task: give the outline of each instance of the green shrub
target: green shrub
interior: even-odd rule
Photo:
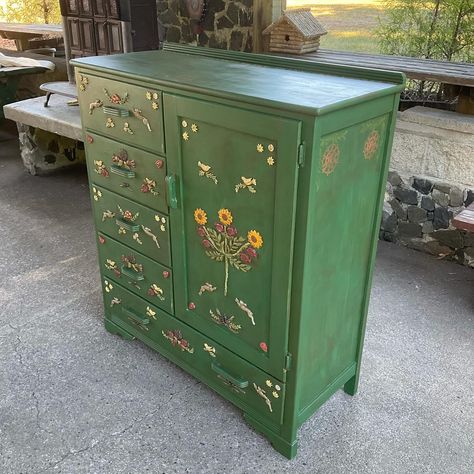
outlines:
[[[61,18],[60,13],[59,0],[6,0],[5,6],[0,6],[0,18],[4,21],[15,23],[37,23],[42,24],[61,23]]]

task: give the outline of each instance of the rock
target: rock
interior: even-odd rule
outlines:
[[[435,203],[434,203],[433,199],[427,196],[423,196],[421,200],[421,207],[426,210],[429,211],[434,211],[435,207]]]
[[[201,32],[199,35],[199,45],[201,46],[205,46],[207,45],[209,41],[209,37],[207,36],[205,32]]]
[[[432,182],[426,179],[418,178],[414,178],[412,187],[417,190],[423,194],[428,194],[432,191],[433,184]]]
[[[395,233],[392,233],[381,231],[379,237],[380,235],[380,239],[390,242],[395,243],[397,242],[397,238]]]
[[[396,231],[397,223],[397,216],[391,207],[387,202],[384,202],[382,212],[381,230],[383,231],[392,233]]]
[[[427,214],[427,218],[429,221],[433,221],[434,219],[434,211],[428,211]]]
[[[212,48],[223,49],[227,49],[227,42],[225,39],[221,40],[216,37],[216,35],[212,34],[211,35],[209,39],[209,47]]]
[[[232,22],[235,25],[239,24],[239,12],[240,8],[234,3],[229,3],[226,12],[227,16]]]
[[[393,186],[398,186],[401,184],[403,184],[403,182],[399,174],[395,171],[390,171],[389,170],[387,179],[389,183]]]
[[[474,268],[474,247],[464,248],[464,264]]]
[[[232,28],[234,25],[231,20],[224,15],[225,16],[221,16],[217,21],[217,29],[230,28]]]
[[[467,247],[474,247],[474,233],[467,232],[463,232],[463,238],[464,246]]]
[[[240,15],[240,26],[245,27],[252,26],[253,24],[253,15],[252,11],[249,11],[241,10]]]
[[[161,21],[165,26],[174,25],[179,25],[179,19],[174,11],[170,8],[165,11],[159,15]]]
[[[433,224],[431,221],[425,221],[422,226],[422,230],[423,234],[430,234],[434,231]]]
[[[434,189],[436,189],[444,193],[449,194],[449,193],[451,189],[451,185],[447,183],[439,182],[438,183],[434,183]]]
[[[432,196],[433,200],[441,206],[446,207],[449,205],[449,195],[435,188],[432,192]]]
[[[410,205],[407,209],[407,213],[408,219],[410,222],[417,223],[421,223],[426,221],[427,219],[427,211],[416,206],[412,206]]]
[[[424,249],[430,253],[437,256],[444,256],[451,255],[455,252],[454,251],[448,247],[440,244],[437,240],[433,240],[425,243]]]
[[[433,233],[432,237],[436,239],[443,244],[452,248],[462,248],[464,245],[462,234],[459,230],[440,230]]]
[[[434,229],[447,229],[449,226],[450,215],[447,209],[441,207],[434,209],[434,214],[433,223]]]
[[[408,204],[417,205],[418,201],[418,196],[416,191],[412,189],[410,189],[406,187],[399,187],[394,189],[394,194],[397,199],[402,202]]]
[[[407,218],[407,211],[400,203],[397,199],[392,199],[389,203],[393,210],[396,214],[399,219],[406,220]]]
[[[231,35],[230,48],[232,50],[240,51],[242,49],[243,33],[239,31],[232,31]]]
[[[405,223],[406,222],[400,222],[398,225],[398,232],[401,237],[421,237],[422,235],[422,227],[418,224],[409,222]]]
[[[464,204],[466,207],[470,205],[473,201],[474,203],[474,190],[466,190],[466,196],[464,200]]]
[[[449,201],[450,206],[455,207],[459,207],[463,205],[463,190],[460,190],[462,189],[456,187],[452,187],[449,196],[450,200]]]
[[[181,30],[178,26],[173,26],[167,29],[166,38],[168,42],[170,42],[179,43],[179,42],[181,38]]]

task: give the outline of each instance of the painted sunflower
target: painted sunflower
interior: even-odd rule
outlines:
[[[207,216],[206,212],[202,209],[201,208],[197,208],[194,212],[194,218],[198,225],[205,225],[207,222]]]
[[[223,208],[218,211],[218,213],[219,219],[221,223],[227,226],[231,224],[233,220],[232,214],[231,213],[228,209],[224,208]]]
[[[257,249],[261,248],[263,245],[263,239],[261,235],[258,231],[254,230],[250,230],[247,235],[248,241],[251,245],[253,247]]]

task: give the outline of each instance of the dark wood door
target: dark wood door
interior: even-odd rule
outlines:
[[[84,18],[79,18],[79,27],[80,35],[81,49],[84,55],[95,55],[96,53],[95,39],[94,30],[94,22],[92,19]]]
[[[104,19],[96,19],[94,22],[95,35],[97,54],[100,55],[104,55],[109,54],[108,25],[107,21],[104,17]]]
[[[80,15],[83,16],[93,16],[93,7],[92,0],[80,0],[79,7],[80,5]]]
[[[123,52],[122,31],[121,24],[119,21],[113,20],[108,20],[107,23],[108,36],[109,50],[109,54],[117,54]]]
[[[74,15],[74,16],[79,14],[79,1],[81,0],[61,0],[60,7],[61,5],[61,14],[64,16],[70,15]]]
[[[120,9],[119,0],[103,0],[106,5],[107,15],[108,18],[115,19],[120,19]]]
[[[158,49],[159,45],[158,29],[156,5],[155,0],[139,0],[134,2],[131,11],[131,24],[133,44],[133,51],[141,51]]]
[[[79,19],[74,17],[67,18],[69,41],[72,53],[76,55],[80,53],[81,47],[80,35],[79,28]]]
[[[107,11],[106,4],[107,0],[93,0],[93,7],[94,15],[97,16],[104,17],[107,15]]]

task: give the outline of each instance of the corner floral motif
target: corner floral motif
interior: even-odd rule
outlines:
[[[198,126],[194,123],[191,126],[191,130],[193,133],[197,133],[199,130]]]
[[[231,315],[229,316],[221,313],[219,309],[216,309],[216,311],[210,310],[209,312],[211,317],[218,325],[222,325],[229,329],[232,333],[238,334],[241,329],[241,325],[237,324],[233,322],[235,316]]]
[[[157,285],[153,283],[149,288],[147,292],[148,295],[154,297],[156,297],[162,301],[166,300],[165,299],[163,295],[164,293],[163,289]]]
[[[217,288],[210,283],[208,281],[201,286],[199,290],[198,295],[201,296],[206,292],[212,292],[216,291]]]
[[[321,166],[321,171],[327,176],[333,173],[339,161],[340,155],[340,145],[345,139],[347,134],[347,130],[342,131],[338,132],[328,135],[321,140],[320,148],[321,152],[321,158],[320,162]]]
[[[255,188],[257,184],[256,179],[254,178],[247,178],[242,176],[241,178],[241,182],[236,185],[235,186],[235,192],[237,193],[242,189],[246,189],[251,193],[256,193],[257,191]]]
[[[371,160],[375,155],[378,149],[379,145],[379,137],[380,139],[379,133],[377,130],[373,130],[370,134],[365,143],[363,152],[365,160]]]
[[[200,208],[194,210],[194,217],[195,221],[198,225],[196,231],[201,240],[206,256],[215,261],[224,263],[224,295],[227,296],[229,275],[229,268],[232,267],[243,272],[249,272],[252,268],[252,264],[259,257],[256,249],[260,249],[263,245],[263,239],[260,233],[255,230],[250,230],[247,234],[247,240],[243,237],[239,235],[236,227],[232,225],[234,219],[231,210],[222,207],[218,212],[218,217],[219,221],[215,223],[213,227],[206,225],[208,221],[206,212]]]
[[[186,131],[182,133],[182,136],[183,140],[188,141],[189,139],[189,133]]]
[[[109,177],[109,171],[105,164],[102,160],[94,160],[94,171],[98,174],[106,178]]]
[[[99,201],[99,200],[102,196],[102,194],[100,190],[95,187],[92,188],[93,194],[93,198],[95,201]]]
[[[116,105],[124,105],[128,100],[129,96],[128,91],[124,93],[123,97],[115,93],[114,94],[110,94],[106,88],[104,88],[103,91],[106,96],[109,100],[111,102]]]
[[[361,126],[361,132],[367,136],[366,140],[365,140],[362,152],[365,160],[372,160],[376,156],[379,149],[382,144],[381,142],[381,138],[384,132],[387,122],[389,116],[385,115],[368,121]]]
[[[108,293],[114,288],[112,284],[107,280],[104,280],[104,288],[107,293]]]
[[[159,196],[159,192],[156,189],[157,184],[155,180],[145,177],[141,185],[140,190],[143,193],[149,193],[155,196]]]
[[[216,176],[212,173],[211,166],[208,165],[199,161],[198,162],[198,174],[199,176],[208,178],[213,181],[216,185],[218,184],[218,180]]]
[[[172,345],[181,349],[181,351],[185,351],[191,354],[194,352],[194,348],[192,348],[187,340],[183,338],[181,331],[177,330],[165,330],[167,331],[162,330],[162,336],[169,340]]]
[[[258,145],[257,143],[256,149],[258,153],[263,153],[264,149],[264,148],[263,144],[259,143]]]
[[[237,305],[247,316],[251,321],[253,326],[255,326],[255,321],[253,312],[250,310],[245,302],[237,298],[235,298],[235,301]]]
[[[107,259],[104,265],[106,268],[107,269],[113,271],[116,276],[120,278],[121,276],[121,272],[115,261],[111,260],[112,259]]]
[[[89,84],[89,81],[87,76],[80,74],[79,77],[79,88],[81,92],[84,92]]]
[[[216,351],[215,347],[212,346],[206,343],[204,343],[203,350],[208,353],[211,357],[215,358],[216,356]]]
[[[274,160],[273,156],[269,156],[266,161],[269,166],[273,166],[275,164],[275,160]]]

